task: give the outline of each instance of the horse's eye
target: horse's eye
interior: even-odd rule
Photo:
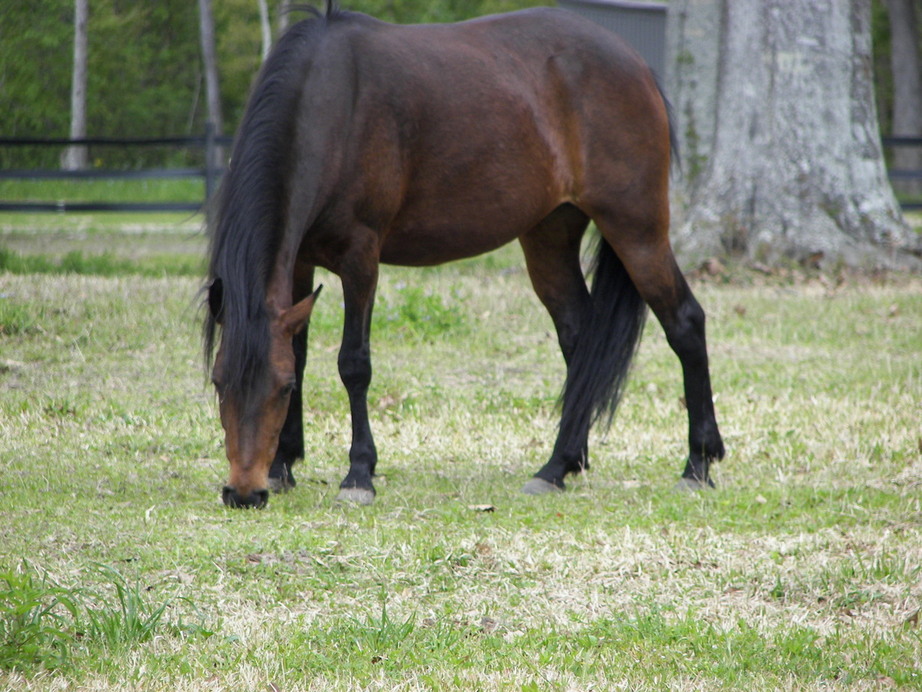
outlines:
[[[224,387],[223,383],[217,378],[212,378],[212,382],[215,388],[215,392],[219,402],[223,404],[225,396]]]
[[[280,389],[280,395],[283,399],[293,393],[297,386],[295,380],[287,383]]]

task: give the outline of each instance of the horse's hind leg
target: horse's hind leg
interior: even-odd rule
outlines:
[[[371,504],[376,496],[372,481],[377,461],[377,454],[370,425],[367,404],[367,394],[372,375],[370,351],[370,326],[378,273],[378,257],[376,240],[370,232],[364,234],[360,230],[354,239],[352,245],[340,260],[337,270],[342,282],[344,297],[344,326],[341,347],[338,358],[339,373],[348,395],[352,424],[352,440],[349,454],[350,464],[349,472],[340,485],[338,500],[365,505]]]
[[[718,429],[713,402],[705,334],[705,313],[695,298],[675,260],[668,239],[668,217],[646,227],[637,223],[613,223],[602,217],[595,217],[596,223],[623,263],[639,293],[656,315],[664,330],[669,344],[680,360],[683,369],[685,398],[689,425],[689,454],[679,486],[691,488],[713,486],[709,472],[710,464],[724,457],[724,446]]]
[[[588,222],[588,217],[573,206],[565,205],[558,208],[535,228],[520,238],[530,278],[536,294],[547,309],[554,323],[563,356],[569,367],[577,341],[581,323],[589,312],[590,298],[580,265],[580,244]],[[538,494],[563,488],[566,474],[587,469],[587,443],[590,417],[586,414],[573,426],[562,426],[550,460],[522,490],[529,494]]]

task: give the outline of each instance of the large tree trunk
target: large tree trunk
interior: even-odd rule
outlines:
[[[919,0],[886,0],[891,34],[891,62],[894,90],[892,134],[897,136],[922,137],[922,73],[920,67],[919,34],[918,28],[919,16]],[[903,170],[922,170],[922,147],[896,147],[893,156],[893,168]],[[922,181],[916,180],[894,182],[901,192],[916,194],[922,193]]]
[[[85,138],[87,133],[87,118],[86,114],[87,100],[88,62],[88,0],[75,0],[75,15],[73,65],[71,99],[71,119],[69,135],[70,139]],[[67,170],[79,170],[87,167],[88,155],[86,146],[76,145],[66,148],[62,158],[62,167]]]
[[[672,0],[669,17],[670,66],[674,67],[667,88],[675,104],[682,152],[685,184],[677,183],[675,247],[686,259],[696,260],[712,254],[737,256],[768,263],[809,258],[867,268],[880,266],[921,267],[922,245],[905,223],[888,182],[881,149],[871,76],[870,0]]]

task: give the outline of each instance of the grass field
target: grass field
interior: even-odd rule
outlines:
[[[377,502],[369,508],[335,504],[349,440],[348,406],[335,369],[342,310],[338,279],[322,275],[326,288],[314,314],[305,390],[308,459],[296,468],[299,486],[261,511],[227,511],[218,497],[227,472],[216,408],[200,359],[197,269],[204,244],[192,220],[179,218],[2,217],[0,232],[0,690],[297,690],[920,689],[922,681],[922,280],[909,277],[827,279],[796,274],[768,277],[736,271],[696,280],[695,291],[708,313],[714,388],[729,457],[714,470],[719,489],[695,495],[672,491],[683,463],[686,424],[679,367],[655,321],[649,322],[625,398],[611,431],[591,438],[592,469],[558,496],[528,497],[518,490],[551,452],[563,366],[549,319],[530,290],[518,248],[432,270],[383,269],[373,334],[374,376],[370,399],[380,457]]]
[[[118,179],[102,178],[66,180],[50,179],[0,179],[0,201],[61,202],[200,202],[204,195],[204,182],[197,178],[158,178]]]

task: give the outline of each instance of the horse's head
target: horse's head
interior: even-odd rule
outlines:
[[[225,447],[230,466],[229,480],[222,493],[223,502],[229,507],[262,508],[268,501],[268,474],[278,447],[280,433],[287,416],[291,395],[297,384],[292,337],[306,326],[320,289],[293,306],[281,308],[270,303],[266,306],[268,334],[264,334],[266,321],[259,325],[245,324],[243,328],[263,332],[259,334],[242,333],[242,329],[229,329],[224,320],[221,283],[217,279],[209,289],[209,307],[214,321],[222,326],[220,343],[214,359],[212,377],[219,399],[220,417],[225,433]],[[238,342],[242,339],[246,341],[245,347]]]

